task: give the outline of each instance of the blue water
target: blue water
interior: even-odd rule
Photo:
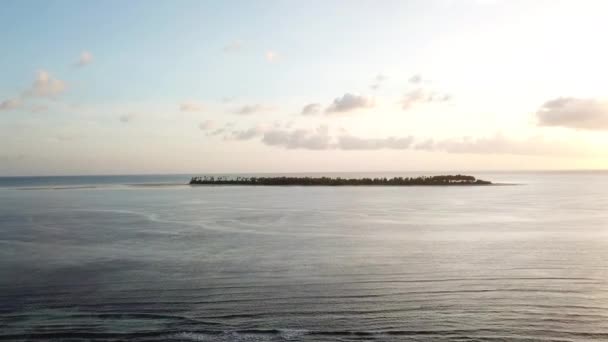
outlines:
[[[474,173],[482,179],[519,185],[480,187],[301,187],[185,186],[191,175],[0,178],[0,340],[279,341],[605,341],[608,335],[608,172],[552,172],[548,173]]]

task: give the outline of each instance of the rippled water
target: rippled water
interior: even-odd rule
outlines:
[[[301,341],[496,341],[595,341],[608,340],[608,173],[480,173],[483,179],[521,184],[514,186],[468,187],[255,187],[225,186],[193,187],[167,184],[188,182],[185,176],[128,178],[0,179],[0,340],[56,340]]]

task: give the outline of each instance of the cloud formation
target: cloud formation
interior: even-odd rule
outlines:
[[[94,57],[91,53],[87,51],[83,51],[80,55],[78,59],[75,63],[74,65],[78,67],[83,67],[93,62],[94,58]]]
[[[415,105],[421,103],[440,103],[449,101],[452,97],[450,95],[426,90],[421,88],[417,88],[413,90],[406,93],[403,97],[401,101],[401,106],[403,110],[411,109]]]
[[[301,115],[314,115],[320,113],[321,109],[321,105],[317,103],[310,103],[303,107],[301,111]]]
[[[274,129],[266,131],[263,136],[262,142],[269,146],[282,147],[288,149],[327,150],[333,149],[344,150],[368,150],[391,149],[408,149],[414,141],[413,137],[364,138],[351,135],[344,132],[340,135],[336,137],[331,135],[327,126],[323,125],[314,130],[304,129],[285,130],[287,129]]]
[[[537,112],[538,124],[541,126],[558,126],[577,129],[588,130],[608,130],[608,102],[594,99],[584,99],[568,97],[560,97],[546,102],[541,106]]]
[[[354,110],[372,107],[375,105],[373,99],[360,95],[350,93],[346,93],[341,97],[336,98],[330,106],[326,109],[326,113],[342,113],[349,112]]]
[[[21,102],[17,99],[8,99],[1,102],[0,103],[0,111],[7,110],[11,110],[19,108],[21,106]]]
[[[388,78],[388,77],[382,74],[378,74],[374,79],[372,84],[370,86],[371,89],[374,90],[378,90],[381,86]]]
[[[213,129],[216,125],[214,121],[208,120],[200,124],[199,127],[202,130],[207,131],[206,136],[212,137],[213,136],[217,136],[227,134],[231,128],[235,126],[235,122],[230,122],[226,123],[221,127],[214,129]],[[225,139],[229,140],[231,136],[225,136]],[[205,123],[208,122],[209,121],[209,123]]]
[[[408,82],[412,84],[418,84],[422,83],[423,80],[422,75],[418,74],[415,74],[409,78]]]
[[[215,127],[215,122],[211,120],[207,120],[199,124],[199,129],[206,131],[211,129]]]
[[[196,112],[203,111],[204,107],[202,104],[195,102],[185,102],[181,104],[180,105],[180,111],[185,112]]]
[[[494,135],[496,136],[475,138],[469,137],[455,138],[443,140],[426,146],[422,149],[444,151],[450,153],[489,154],[502,154],[519,155],[540,156],[544,155],[563,156],[577,156],[589,154],[583,147],[572,144],[556,141],[548,141],[541,137],[532,137],[521,140],[517,140],[509,138],[501,134]]]
[[[41,97],[53,97],[62,93],[66,90],[66,86],[64,82],[60,80],[56,79],[50,75],[47,71],[42,70],[37,73],[37,77],[32,86],[25,93],[25,95]]]
[[[232,131],[230,136],[226,137],[227,140],[241,140],[239,141],[249,140],[259,136],[263,135],[266,130],[266,127],[262,125],[257,125],[257,126],[244,130],[236,131]]]
[[[362,138],[350,135],[343,135],[338,137],[337,148],[344,150],[368,150],[391,149],[409,149],[415,139],[411,136],[405,137],[371,138]]]
[[[245,105],[237,109],[232,113],[236,114],[243,115],[248,115],[259,112],[272,110],[272,108],[259,104],[255,104],[253,105]]]
[[[331,138],[328,133],[328,126],[321,126],[313,131],[303,129],[285,130],[276,129],[265,132],[262,141],[265,144],[271,146],[278,146],[290,149],[324,150],[330,148],[330,144]]]
[[[339,130],[337,134],[330,134],[329,128],[323,125],[314,130],[308,129],[284,129],[278,128],[266,129],[260,126],[246,130],[233,132],[229,139],[234,140],[250,140],[257,137],[262,136],[261,142],[268,146],[280,147],[288,149],[358,151],[381,150],[416,150],[444,152],[458,154],[476,154],[546,156],[584,156],[590,153],[584,146],[558,141],[548,141],[541,137],[532,137],[520,140],[513,139],[499,134],[489,137],[481,137],[477,138],[467,137],[453,138],[436,141],[432,139],[417,139],[412,136],[377,138],[366,138],[353,135],[343,130]]]

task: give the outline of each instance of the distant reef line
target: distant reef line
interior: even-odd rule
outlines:
[[[189,183],[191,185],[239,185],[262,186],[468,186],[491,185],[493,182],[477,179],[471,175],[452,175],[425,176],[415,177],[394,177],[388,178],[384,177],[370,178],[352,178],[330,177],[238,177],[213,176],[200,176],[192,177]]]

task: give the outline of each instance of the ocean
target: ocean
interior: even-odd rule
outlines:
[[[186,186],[192,175],[44,177],[0,178],[0,341],[55,341],[408,341],[608,341],[608,172],[488,172],[471,174],[485,180],[513,185],[445,187],[310,187]],[[357,177],[362,175],[340,174],[344,177]]]

